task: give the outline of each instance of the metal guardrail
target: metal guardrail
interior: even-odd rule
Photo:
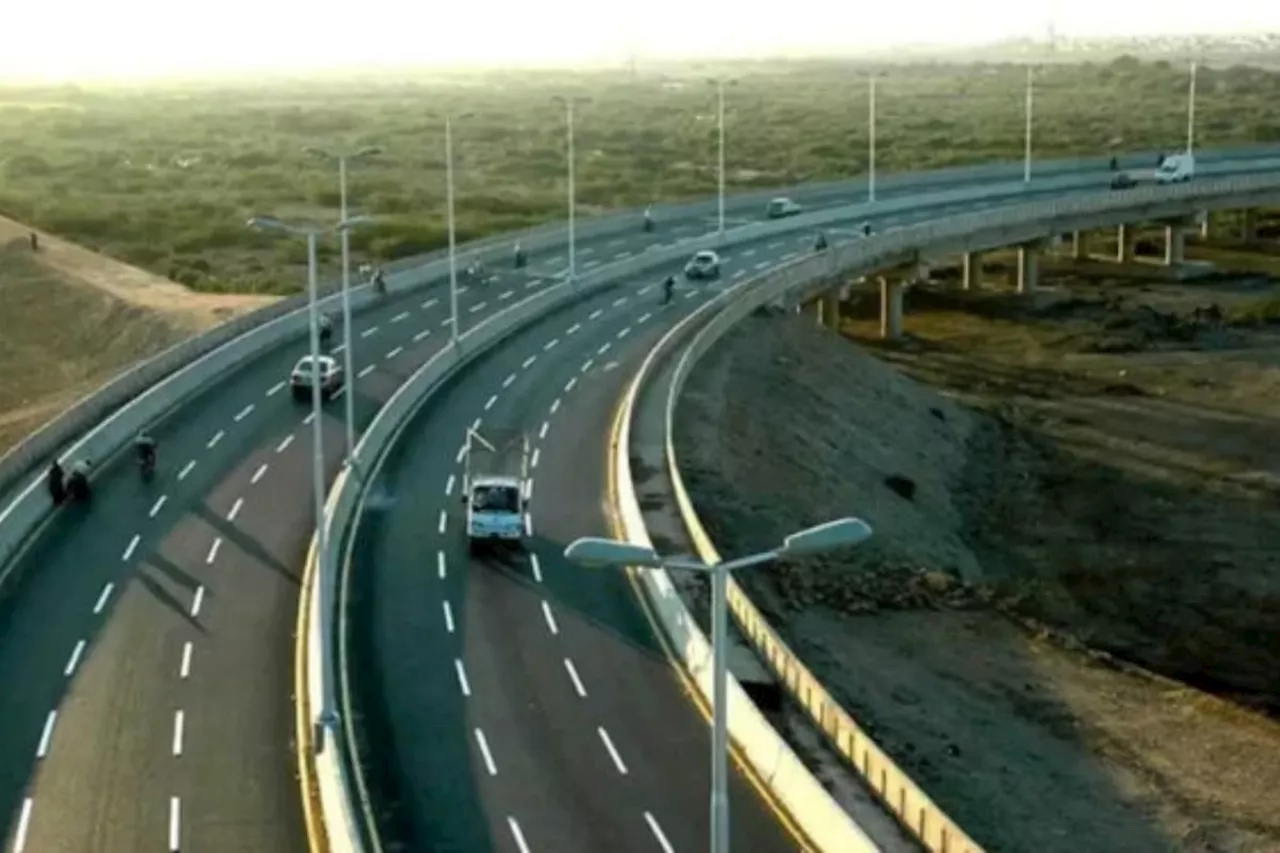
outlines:
[[[975,248],[988,248],[1035,236],[1058,234],[1088,219],[1132,221],[1154,214],[1164,216],[1194,209],[1221,209],[1256,204],[1259,198],[1280,198],[1280,177],[1233,178],[1015,206],[910,226],[879,236],[835,246],[833,252],[797,260],[742,283],[714,307],[720,312],[700,330],[682,355],[670,385],[666,414],[666,452],[669,475],[686,528],[702,561],[716,563],[722,558],[706,531],[683,482],[674,445],[674,417],[679,394],[699,359],[742,319],[766,304],[793,301],[797,294],[830,288],[849,275],[863,274],[930,253],[932,246],[973,243]],[[762,658],[846,762],[857,771],[910,832],[929,850],[944,853],[983,850],[875,743],[800,660],[735,580],[729,579],[729,605],[738,626]]]

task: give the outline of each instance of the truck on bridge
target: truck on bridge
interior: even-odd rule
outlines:
[[[528,502],[528,476],[530,452],[530,442],[527,434],[519,429],[490,430],[484,435],[474,429],[468,429],[467,436],[461,498],[466,510],[465,528],[470,552],[475,555],[490,545],[521,545],[526,534],[525,515]]]

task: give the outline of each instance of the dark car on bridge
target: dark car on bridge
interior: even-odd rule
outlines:
[[[1129,189],[1137,186],[1137,181],[1129,172],[1120,172],[1112,178],[1110,186],[1113,190]]]

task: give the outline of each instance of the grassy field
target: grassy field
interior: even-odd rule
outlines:
[[[728,90],[728,182],[731,190],[856,175],[867,167],[867,66],[818,62],[668,70],[641,74],[494,74],[411,81],[294,82],[235,87],[197,86],[103,90],[75,87],[0,90],[0,212],[197,289],[211,292],[287,293],[301,285],[303,244],[246,232],[243,220],[256,210],[299,216],[336,217],[336,168],[303,152],[304,146],[381,145],[385,155],[352,166],[352,205],[380,218],[353,238],[358,258],[393,259],[444,245],[442,114],[464,115],[455,125],[461,239],[562,217],[564,202],[564,115],[551,98],[557,93],[589,97],[578,118],[578,197],[583,209],[596,210],[712,194],[716,187],[714,91],[706,82],[708,74],[730,74],[739,81]],[[884,66],[878,90],[878,169],[887,172],[1021,157],[1025,69],[1017,65]],[[1185,141],[1185,68],[1123,58],[1103,64],[1049,66],[1038,72],[1036,148],[1039,156],[1104,153],[1112,149],[1175,148]],[[1269,109],[1280,95],[1280,75],[1244,67],[1201,71],[1198,143],[1204,146],[1280,141],[1280,122]],[[321,259],[332,272],[336,247],[323,246]]]

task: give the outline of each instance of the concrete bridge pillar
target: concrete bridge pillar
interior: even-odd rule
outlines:
[[[881,334],[882,339],[891,340],[899,339],[903,333],[903,297],[905,282],[901,279],[882,276],[880,280],[880,304]]]
[[[1132,224],[1123,224],[1118,227],[1117,238],[1117,249],[1116,262],[1125,263],[1132,261],[1134,256],[1134,246],[1136,235],[1136,230]]]
[[[967,291],[978,288],[982,283],[983,255],[979,252],[968,252],[963,257],[963,273],[962,288]]]
[[[1165,224],[1165,265],[1170,266],[1181,265],[1185,260],[1185,232],[1182,224],[1178,223]]]
[[[839,305],[840,292],[838,288],[833,288],[824,292],[815,302],[818,321],[821,326],[827,329],[838,331],[840,326]]]
[[[1202,240],[1206,240],[1210,239],[1212,231],[1211,216],[1209,210],[1199,212],[1198,216],[1199,220],[1200,236]]]
[[[1254,242],[1257,238],[1257,210],[1253,208],[1248,208],[1241,211],[1241,240],[1246,243]]]
[[[1078,230],[1071,233],[1071,257],[1078,260],[1084,258],[1087,253],[1087,232]]]
[[[1038,244],[1029,244],[1017,247],[1017,293],[1022,294],[1028,294],[1034,292],[1038,286],[1039,256],[1040,248]]]

